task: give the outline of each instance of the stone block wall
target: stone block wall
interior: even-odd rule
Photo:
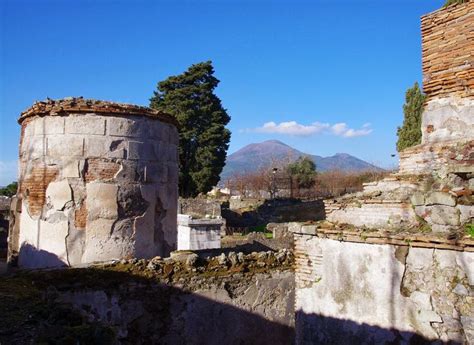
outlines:
[[[474,343],[474,241],[465,240],[460,242],[439,240],[434,237],[408,236],[382,236],[378,233],[361,233],[314,229],[310,226],[302,226],[295,234],[296,325],[296,344],[326,343],[343,344],[372,343],[376,344],[389,343],[409,344],[414,343],[429,343],[437,341],[465,344]]]
[[[177,187],[178,173],[177,152],[178,134],[172,117],[144,108],[107,102],[71,98],[63,100],[38,103],[24,113],[20,119],[22,128],[20,145],[18,206],[15,222],[10,234],[10,256],[17,256],[21,267],[42,267],[79,264],[128,257],[152,257],[156,255],[166,255],[176,248]]]
[[[213,249],[221,247],[221,230],[223,223],[223,219],[193,219],[192,216],[179,214],[178,217],[178,235],[177,250],[190,250]]]

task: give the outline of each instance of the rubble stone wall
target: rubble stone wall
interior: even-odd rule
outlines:
[[[410,242],[402,239],[392,240],[377,236],[369,240],[362,236],[357,236],[359,244],[349,240],[356,235],[320,235],[316,232],[308,235],[304,229],[295,235],[296,325],[296,344],[323,343],[352,344],[359,343],[395,343],[406,344],[416,342],[441,340],[446,343],[474,343],[474,242],[465,243],[461,246],[452,246],[453,250],[440,249],[444,246],[450,248],[448,244],[421,242],[417,243],[420,247],[410,246]],[[399,245],[385,244],[391,241]]]
[[[210,199],[192,198],[179,198],[179,208],[178,212],[181,214],[191,215],[195,218],[204,218],[207,216],[214,218],[221,217],[221,201],[217,200]]]
[[[10,257],[17,256],[19,265],[26,267],[42,267],[79,264],[128,257],[148,258],[157,255],[166,255],[176,247],[177,187],[178,172],[177,153],[178,135],[176,127],[169,118],[135,107],[97,101],[91,104],[81,99],[45,102],[38,108],[37,103],[20,118],[22,129],[20,145],[18,207],[9,241],[14,244],[10,249]]]

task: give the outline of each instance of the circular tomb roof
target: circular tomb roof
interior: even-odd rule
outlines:
[[[62,116],[71,113],[93,113],[103,115],[135,115],[151,117],[176,126],[178,125],[176,120],[172,115],[146,107],[130,104],[90,99],[85,99],[82,97],[67,97],[67,98],[56,100],[48,99],[44,101],[37,101],[28,109],[22,112],[18,120],[20,124],[27,118],[35,116]]]

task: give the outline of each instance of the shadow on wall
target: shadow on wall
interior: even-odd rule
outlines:
[[[49,295],[48,304],[71,305],[89,320],[114,329],[118,342],[124,344],[164,344],[177,345],[181,344],[232,345],[252,344],[259,345],[286,345],[294,343],[293,311],[294,305],[294,295],[284,298],[276,292],[271,284],[262,286],[256,291],[255,281],[239,277],[219,278],[225,280],[225,284],[219,284],[218,279],[208,278],[202,281],[199,294],[171,286],[159,283],[155,280],[136,276],[130,273],[97,269],[72,269],[70,270],[49,271],[42,275],[38,274],[33,280],[41,282],[46,290],[49,286],[55,286],[55,295]],[[282,283],[275,278],[274,283]],[[189,282],[182,285],[193,286]],[[280,307],[286,308],[284,313]],[[58,281],[62,284],[58,288]],[[265,289],[265,294],[260,289]],[[279,305],[278,311],[275,305]]]
[[[68,265],[61,260],[58,256],[54,254],[44,250],[40,250],[33,246],[27,243],[23,243],[18,254],[18,266],[25,268],[42,268],[63,267]]]
[[[405,344],[414,345],[437,344],[462,345],[458,342],[444,342],[436,339],[428,339],[415,333],[406,331],[401,331],[394,329],[386,329],[379,327],[366,324],[361,324],[348,320],[339,319],[313,314],[307,314],[299,310],[296,314],[296,345],[316,344],[339,345],[348,345],[361,344],[374,345],[381,344],[394,345]]]

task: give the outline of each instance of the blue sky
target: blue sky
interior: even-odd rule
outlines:
[[[232,132],[230,154],[248,143],[277,139],[308,153],[326,156],[341,152],[348,153],[384,167],[394,167],[398,160],[389,156],[395,152],[396,128],[402,121],[402,108],[405,90],[421,79],[421,55],[420,16],[441,7],[445,0],[311,1],[231,1],[120,1],[104,0],[86,1],[0,0],[0,185],[15,179],[19,136],[18,115],[36,100],[77,96],[146,105],[158,81],[182,72],[190,65],[201,61],[212,60],[220,83],[216,91],[232,118],[229,127]]]

